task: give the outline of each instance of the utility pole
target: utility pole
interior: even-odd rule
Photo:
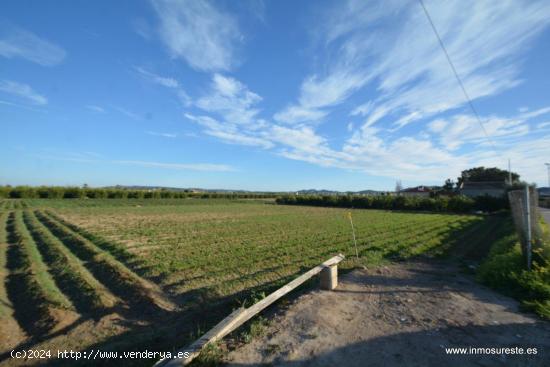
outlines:
[[[510,164],[510,158],[508,158],[508,183],[511,187],[512,185],[512,168]]]
[[[550,189],[550,163],[545,163],[546,167],[547,165],[548,177],[548,186]]]
[[[525,202],[524,209],[525,207],[525,223],[526,231],[527,257],[527,267],[530,272],[531,268],[532,246],[531,223],[531,214],[530,189],[529,184],[526,183],[525,190],[525,194],[524,198]]]

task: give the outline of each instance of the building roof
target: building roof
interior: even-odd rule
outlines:
[[[505,189],[506,185],[504,181],[469,181],[467,182],[463,182],[461,185],[460,189],[463,190],[475,190],[486,189],[501,190]]]
[[[428,192],[428,193],[432,191],[432,189],[428,187],[424,186],[417,186],[419,187],[414,187],[401,190],[400,192],[417,193],[424,193]]]

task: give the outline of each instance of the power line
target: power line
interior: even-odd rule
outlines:
[[[487,139],[496,153],[496,146],[492,140],[489,136],[485,127],[476,109],[473,104],[457,71],[451,59],[437,30],[427,9],[424,4],[423,0],[418,0],[423,9],[426,16],[430,24],[432,29],[438,40],[441,47],[452,70],[461,88],[468,103],[483,131]]]

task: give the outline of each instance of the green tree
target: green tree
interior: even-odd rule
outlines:
[[[474,182],[499,181],[508,181],[508,171],[499,169],[495,167],[491,168],[486,168],[481,166],[462,171],[461,176],[457,178],[457,187],[467,180]],[[512,172],[512,182],[519,182],[519,174]]]
[[[446,180],[442,188],[443,188],[444,191],[449,192],[453,191],[454,185],[454,183],[450,178]]]

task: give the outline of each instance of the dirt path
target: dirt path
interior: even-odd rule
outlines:
[[[414,262],[397,264],[377,269],[359,270],[343,276],[336,291],[314,291],[301,296],[285,311],[274,317],[266,335],[230,353],[226,362],[231,366],[398,366],[550,366],[550,323],[529,314],[520,313],[518,303],[476,283],[453,265]],[[445,347],[471,347],[510,347],[537,348],[537,355],[466,356],[446,355]]]

